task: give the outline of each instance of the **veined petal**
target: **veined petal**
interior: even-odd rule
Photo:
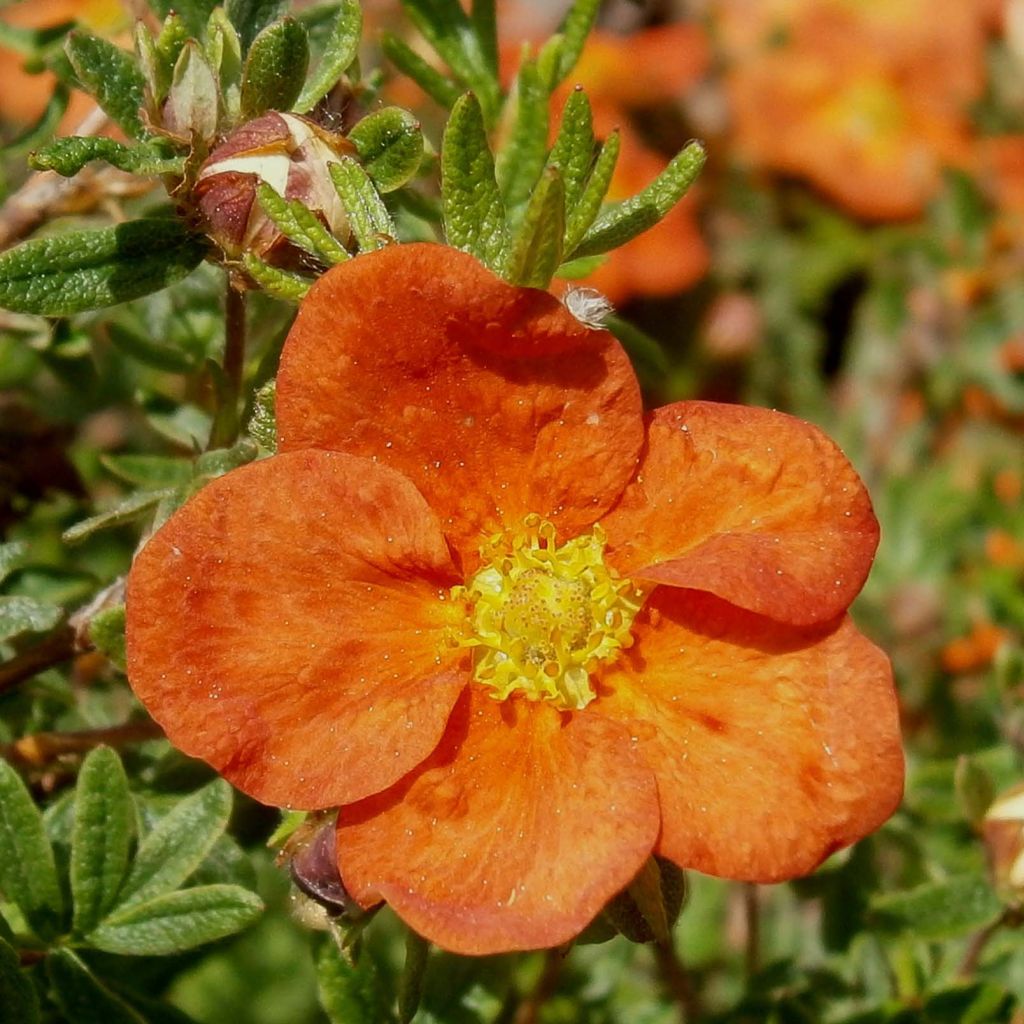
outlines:
[[[435,755],[389,791],[340,810],[338,840],[340,869],[347,890],[365,906],[384,898],[413,929],[448,950],[468,955],[556,946],[580,932],[612,896],[630,882],[649,855],[658,832],[658,806],[654,780],[623,726],[590,714],[563,714],[544,704],[525,701],[494,702],[473,686],[460,702]]]
[[[507,285],[466,254],[433,243],[386,247],[335,267],[316,283],[303,303],[283,351],[277,389],[278,442],[282,450],[315,447],[342,450],[372,458],[399,470],[414,482],[440,516],[444,530],[472,570],[481,540],[534,512],[555,523],[564,539],[590,526],[616,500],[634,470],[642,441],[641,401],[635,377],[622,347],[609,334],[584,327],[548,293]]]
[[[736,605],[783,622],[806,624],[831,620],[846,609],[863,586],[878,542],[878,525],[862,482],[839,448],[812,424],[775,411],[706,402],[681,402],[656,410],[649,424],[647,446],[634,482],[625,491],[620,504],[601,522],[609,537],[609,560],[625,575],[640,580],[708,591]]]
[[[177,748],[205,760],[243,791],[266,803],[309,809],[338,805],[384,789],[425,758],[439,741],[454,702],[469,679],[445,645],[445,631],[460,613],[443,595],[454,573],[437,520],[413,485],[392,470],[340,453],[309,451],[277,456],[231,472],[207,485],[158,531],[137,557],[128,581],[127,624],[128,675],[137,694]]]
[[[789,627],[743,611],[705,593],[663,587],[656,589],[635,628],[636,646],[601,678],[602,694],[589,710],[625,723],[657,776],[663,823],[657,851],[683,867],[735,879],[770,883],[808,873],[831,852],[864,837],[891,816],[902,795],[903,767],[896,699],[888,659],[846,619],[819,627]]]

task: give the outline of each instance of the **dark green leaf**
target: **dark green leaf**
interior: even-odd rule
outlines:
[[[180,221],[171,219],[142,219],[99,230],[71,232],[28,241],[0,255],[0,306],[16,311],[51,316],[62,316],[121,303],[163,288],[186,276],[200,263],[205,251],[205,242],[198,236],[191,235]]]
[[[640,193],[603,213],[593,224],[571,254],[574,258],[604,252],[619,247],[660,221],[683,196],[701,171],[705,161],[705,151],[700,143],[692,142],[674,158],[659,176]]]
[[[513,97],[515,108],[515,118],[510,137],[497,156],[495,173],[509,219],[514,223],[522,209],[529,200],[545,166],[548,150],[548,91],[539,76],[535,61],[525,61],[520,68]]]
[[[178,888],[202,862],[226,827],[231,808],[232,792],[228,783],[218,779],[180,801],[142,841],[128,877],[120,894],[113,916],[120,917],[127,909],[161,896]]]
[[[257,196],[260,206],[285,236],[305,251],[329,264],[335,264],[348,259],[350,255],[344,247],[327,229],[318,217],[299,200],[283,198],[272,186],[261,181],[257,187]]]
[[[351,229],[361,251],[371,251],[378,248],[395,235],[395,229],[390,217],[372,182],[362,167],[350,158],[342,157],[338,163],[329,163],[331,177],[348,215]]]
[[[258,896],[238,886],[218,884],[185,889],[131,904],[115,911],[87,938],[94,946],[107,952],[129,955],[163,956],[181,952],[217,940],[240,930],[253,922],[264,909]]]
[[[16,595],[0,595],[0,643],[26,632],[44,632],[50,630],[59,622],[63,615],[62,609],[51,604],[44,603],[30,596]]]
[[[70,34],[65,47],[67,56],[82,86],[95,98],[102,109],[131,137],[140,138],[146,134],[140,115],[145,93],[145,78],[131,55],[107,40],[82,32],[77,31]]]
[[[107,335],[114,347],[144,364],[158,370],[175,373],[187,373],[195,368],[193,360],[180,350],[155,342],[146,335],[117,323],[107,323],[106,328]]]
[[[0,889],[6,899],[18,907],[29,925],[40,938],[49,939],[59,934],[64,902],[58,880],[52,848],[45,834],[42,816],[17,772],[4,760],[0,758]]]
[[[125,609],[123,604],[101,610],[89,622],[89,637],[96,650],[103,654],[118,668],[123,672],[126,667],[125,636]]]
[[[591,107],[587,94],[580,88],[576,88],[570,95],[563,108],[557,138],[548,158],[548,163],[561,171],[565,189],[567,211],[574,210],[582,195],[587,178],[594,163],[595,149]]]
[[[289,302],[298,302],[305,296],[313,282],[299,275],[273,267],[250,253],[244,253],[242,259],[247,273],[263,291],[275,298]]]
[[[0,937],[0,1024],[36,1024],[39,1020],[39,1006],[35,988],[27,974],[20,969],[18,954],[4,939]]]
[[[511,283],[527,287],[546,288],[561,261],[565,219],[565,196],[560,172],[553,167],[546,170],[531,199],[512,242],[505,276]]]
[[[56,949],[47,958],[47,970],[56,1000],[66,1020],[75,1024],[147,1024],[143,1017],[102,983],[70,949]]]
[[[391,997],[372,958],[368,955],[363,955],[356,964],[342,956],[335,943],[328,941],[323,944],[318,960],[317,969],[321,1004],[333,1024],[386,1024],[395,1020],[391,1007]]]
[[[237,31],[241,44],[242,52],[246,53],[256,37],[265,27],[285,14],[289,6],[288,0],[227,0],[225,7],[228,18]]]
[[[82,521],[67,529],[62,535],[62,540],[69,545],[80,542],[99,530],[120,526],[140,518],[156,506],[169,492],[168,490],[138,492],[124,499],[109,510]]]
[[[321,56],[308,80],[302,89],[293,109],[300,113],[307,113],[329,92],[357,57],[362,33],[362,12],[358,0],[342,0]]]
[[[9,156],[22,155],[52,138],[67,109],[70,95],[69,89],[62,83],[57,83],[44,110],[36,122],[4,147],[4,155]]]
[[[254,40],[245,61],[241,89],[241,115],[244,120],[252,119],[270,110],[280,111],[289,109],[302,91],[309,62],[309,47],[306,32],[299,22],[289,17],[272,23],[260,32]]]
[[[561,42],[558,48],[558,60],[556,72],[557,84],[566,78],[578,62],[589,34],[593,27],[600,7],[601,0],[575,0],[560,29]]]
[[[73,928],[79,934],[85,934],[99,923],[114,904],[128,865],[129,852],[134,833],[134,809],[126,775],[118,755],[109,747],[97,747],[85,758],[80,771],[75,792],[74,819],[71,848],[70,877],[73,902]]]
[[[90,161],[103,160],[121,170],[140,175],[181,174],[184,166],[184,158],[179,156],[168,156],[157,146],[150,144],[127,146],[107,137],[84,137],[72,136],[57,139],[33,153],[28,162],[37,170],[52,170],[63,176],[72,176]]]
[[[873,916],[884,925],[894,929],[911,931],[917,938],[937,940],[952,938],[973,932],[993,922],[1002,911],[1002,906],[987,880],[980,876],[962,876],[939,882],[927,883],[907,891],[877,895],[871,899],[870,906]]]
[[[388,193],[407,183],[416,173],[423,159],[424,144],[419,122],[410,112],[397,107],[387,107],[360,120],[348,135],[349,140],[355,145],[362,165],[380,192]]]
[[[389,32],[382,36],[381,44],[383,52],[400,71],[415,82],[428,95],[443,108],[450,109],[462,94],[459,85],[439,72],[403,41]]]
[[[581,194],[575,205],[567,208],[567,219],[564,252],[575,259],[575,250],[598,214],[611,182],[620,149],[620,135],[615,130],[604,142],[594,162],[593,167]]]
[[[507,246],[504,205],[495,179],[494,163],[488,144],[480,106],[471,92],[460,98],[453,109],[444,133],[441,162],[445,232],[448,244],[472,254],[493,269],[500,267],[504,259]]]
[[[192,464],[186,459],[165,456],[126,454],[122,455],[110,454],[101,454],[100,460],[104,467],[120,479],[136,486],[154,489],[160,489],[182,485],[192,479]]]
[[[472,0],[470,17],[474,32],[485,67],[494,78],[498,78],[499,68],[498,37],[496,15],[496,0]]]

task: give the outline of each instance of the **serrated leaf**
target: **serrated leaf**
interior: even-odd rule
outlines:
[[[320,1001],[332,1024],[386,1024],[395,1020],[391,1005],[391,997],[377,967],[370,955],[363,955],[356,964],[343,957],[334,942],[324,942],[317,963],[317,972]]]
[[[571,255],[575,258],[605,252],[622,245],[659,222],[685,194],[702,169],[706,155],[701,143],[692,142],[677,155],[654,181],[638,194],[601,214],[589,229]]]
[[[587,95],[580,87],[570,94],[563,107],[558,134],[548,157],[548,164],[557,167],[561,172],[564,184],[567,210],[573,210],[581,198],[589,174],[594,163],[595,147],[591,106]]]
[[[114,904],[127,869],[130,848],[134,835],[134,809],[126,775],[118,755],[109,747],[98,747],[89,753],[82,764],[75,791],[70,866],[70,878],[73,906],[73,927],[76,933],[84,934],[96,926]]]
[[[220,116],[219,101],[219,83],[200,46],[196,41],[190,39],[182,49],[174,68],[170,89],[163,110],[163,123],[167,129],[183,139],[208,143],[215,137]]]
[[[7,576],[24,562],[28,549],[26,543],[22,541],[0,543],[0,582],[7,578]]]
[[[0,937],[0,1024],[36,1024],[39,1020],[39,1006],[35,988],[27,974],[20,969],[18,954],[4,939]]]
[[[103,654],[121,671],[125,671],[126,665],[125,630],[125,609],[123,604],[103,609],[92,618],[89,624],[89,638],[96,650]]]
[[[560,172],[555,168],[548,168],[534,192],[510,246],[510,252],[505,278],[512,283],[526,287],[546,288],[561,261],[565,219],[565,196]]]
[[[559,32],[561,40],[558,50],[558,60],[556,68],[556,85],[564,80],[578,63],[589,35],[594,25],[602,0],[575,0],[564,20]]]
[[[142,491],[127,497],[110,509],[73,525],[62,534],[62,539],[67,545],[80,542],[99,530],[120,526],[136,520],[154,508],[160,500],[170,492],[166,489],[155,491]]]
[[[348,214],[350,227],[361,251],[371,251],[381,247],[387,240],[395,236],[395,227],[375,187],[367,174],[359,164],[347,157],[342,157],[337,163],[332,162],[328,165],[332,181]]]
[[[218,779],[180,801],[142,841],[113,913],[120,917],[123,911],[173,891],[185,881],[204,859],[226,827],[231,808],[232,792],[228,783]]]
[[[419,121],[409,111],[396,107],[387,107],[360,120],[348,135],[348,140],[355,145],[361,163],[379,191],[383,193],[391,192],[407,183],[416,173],[423,159],[424,143]]]
[[[577,259],[577,246],[598,215],[611,182],[619,154],[621,143],[618,131],[613,131],[601,146],[580,197],[574,206],[567,206],[567,217],[564,253],[572,259]]]
[[[362,11],[358,0],[342,0],[320,57],[313,71],[294,104],[293,109],[300,113],[306,113],[326,96],[357,57],[362,33]]]
[[[14,311],[50,316],[64,316],[113,305],[159,290],[187,276],[203,258],[206,246],[202,237],[191,235],[178,220],[153,218],[128,222],[100,230],[72,232],[29,241],[0,254],[0,306]]]
[[[263,291],[274,298],[290,302],[298,302],[305,296],[312,284],[310,280],[299,275],[270,266],[251,253],[244,253],[242,259],[243,265],[249,275]]]
[[[495,178],[494,162],[489,148],[480,105],[472,93],[460,98],[453,109],[444,133],[441,158],[442,196],[446,240],[454,247],[472,254],[494,270],[502,265],[507,247],[504,206]]]
[[[30,151],[53,137],[68,107],[70,92],[65,84],[58,82],[55,87],[42,113],[35,122],[3,147],[4,155],[8,157],[17,156]]]
[[[71,177],[92,160],[102,160],[121,170],[143,176],[167,174],[180,174],[184,167],[184,158],[179,156],[168,156],[157,147],[150,144],[127,146],[107,137],[84,137],[72,136],[57,139],[33,153],[29,159],[30,165],[38,170],[52,170],[65,177]]]
[[[30,596],[14,595],[0,595],[0,643],[26,632],[45,632],[57,625],[63,615],[62,608],[50,604],[44,603]]]
[[[254,397],[252,414],[248,424],[248,431],[255,441],[263,448],[271,452],[276,451],[277,442],[276,435],[276,380],[272,379],[259,388]]]
[[[238,886],[218,884],[185,889],[131,904],[115,911],[88,937],[92,945],[107,952],[128,955],[164,956],[182,952],[235,933],[253,922],[264,909],[258,896]]]
[[[180,458],[154,455],[118,454],[105,454],[100,455],[100,462],[106,469],[123,481],[141,487],[153,489],[162,489],[181,485],[192,479],[192,465],[189,460]]]
[[[459,85],[435,69],[401,39],[390,33],[384,33],[381,40],[382,51],[403,75],[410,78],[429,96],[442,107],[449,109],[455,104],[462,92]]]
[[[257,187],[257,199],[263,210],[285,236],[305,251],[329,264],[335,264],[349,259],[350,255],[344,247],[326,228],[317,216],[298,199],[285,199],[268,183],[260,182]]]
[[[256,36],[268,25],[285,14],[289,6],[288,0],[227,0],[224,6],[228,17],[238,34],[243,54],[247,52]]]
[[[79,1024],[147,1024],[144,1018],[103,984],[70,949],[56,949],[48,955],[46,965],[51,985],[58,1004],[66,1020]]]
[[[927,883],[906,891],[876,895],[869,901],[873,917],[882,924],[894,929],[912,931],[916,938],[928,940],[944,940],[968,934],[992,923],[1004,908],[987,880],[980,876],[962,876],[939,882]]]
[[[0,759],[0,889],[5,899],[18,907],[28,924],[40,938],[49,939],[59,934],[64,903],[57,875],[53,851],[44,831],[43,818],[18,774],[5,760]]]
[[[298,21],[289,17],[266,26],[254,39],[245,61],[241,89],[241,115],[244,120],[252,119],[270,110],[288,110],[302,91],[309,62],[309,46],[306,31]]]
[[[107,323],[105,327],[107,335],[115,348],[144,364],[158,370],[176,373],[187,373],[194,369],[194,362],[183,351],[155,342],[146,335],[117,323]]]
[[[548,151],[548,91],[540,79],[535,61],[524,61],[520,68],[511,102],[514,104],[515,118],[510,136],[496,158],[495,172],[508,218],[513,223],[529,199],[544,169]]]
[[[131,55],[105,39],[76,30],[69,35],[65,48],[65,52],[81,85],[94,97],[101,108],[132,138],[142,138],[147,134],[139,114],[145,98],[145,78]]]

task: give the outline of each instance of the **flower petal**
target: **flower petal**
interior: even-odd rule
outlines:
[[[761,882],[776,881],[805,874],[833,851],[860,839],[889,818],[902,794],[903,768],[896,699],[888,659],[845,618],[824,627],[787,627],[736,608],[709,594],[663,587],[655,591],[636,628],[637,643],[626,658],[601,679],[603,693],[591,709],[628,725],[658,779],[663,828],[657,851],[683,867],[730,878]]]
[[[210,483],[161,528],[137,557],[128,581],[128,672],[134,689],[177,747],[210,763],[239,788],[265,803],[313,809],[358,799],[389,786],[430,753],[442,735],[451,709],[468,678],[445,650],[445,628],[459,614],[455,606],[439,599],[439,589],[453,583],[452,567],[438,522],[412,484],[393,471],[345,454],[311,451],[279,456],[246,466]]]
[[[277,388],[278,441],[282,450],[310,447],[332,448],[378,459],[409,476],[440,516],[446,533],[473,566],[480,541],[533,511],[555,522],[562,537],[570,537],[591,525],[616,499],[633,472],[642,441],[641,399],[627,356],[610,334],[585,328],[548,293],[506,285],[467,254],[435,244],[412,244],[385,248],[339,265],[321,278],[304,301],[283,352]]]
[[[656,410],[649,424],[648,445],[635,480],[624,492],[621,502],[602,523],[609,537],[609,560],[626,576],[646,581],[708,591],[736,605],[780,621],[801,624],[829,621],[845,610],[862,587],[878,543],[878,525],[862,482],[839,448],[812,424],[775,411],[705,402],[681,402]]]
[[[589,714],[567,715],[542,704],[523,701],[496,703],[474,686],[453,713],[447,733],[431,759],[387,792],[340,810],[338,841],[340,868],[347,890],[365,906],[384,898],[413,929],[448,950],[468,955],[556,946],[580,932],[616,892],[628,884],[649,856],[658,831],[658,803],[653,777],[621,726]]]

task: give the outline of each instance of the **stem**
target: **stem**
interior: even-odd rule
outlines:
[[[229,272],[225,291],[225,342],[222,368],[224,377],[223,388],[211,437],[210,447],[229,447],[237,438],[240,427],[239,404],[242,393],[247,328],[246,319],[246,293],[243,288],[236,287],[236,279]]]
[[[0,665],[0,695],[41,672],[71,659],[76,652],[76,637],[74,629],[65,623],[49,635],[37,645],[19,654]]]
[[[748,883],[743,886],[745,921],[746,925],[745,950],[745,968],[748,979],[758,972],[760,965],[760,911],[759,890],[755,884]]]
[[[692,1024],[700,1018],[701,1006],[699,997],[673,943],[665,943],[656,941],[653,946],[658,971],[663,985],[680,1009],[680,1020],[685,1024]]]
[[[568,951],[563,947],[557,947],[546,951],[543,969],[535,987],[521,1002],[513,1019],[513,1024],[537,1024],[543,1006],[557,990],[558,982]]]
[[[111,727],[67,732],[41,732],[23,737],[0,751],[3,757],[10,761],[18,761],[36,767],[43,767],[49,762],[64,754],[84,753],[100,745],[118,747],[163,737],[164,733],[158,724],[148,718]]]
[[[1015,926],[1019,923],[1013,910],[1007,909],[1000,917],[976,933],[969,942],[956,973],[958,978],[969,979],[976,973],[980,958],[989,941],[999,930],[1008,925]]]

